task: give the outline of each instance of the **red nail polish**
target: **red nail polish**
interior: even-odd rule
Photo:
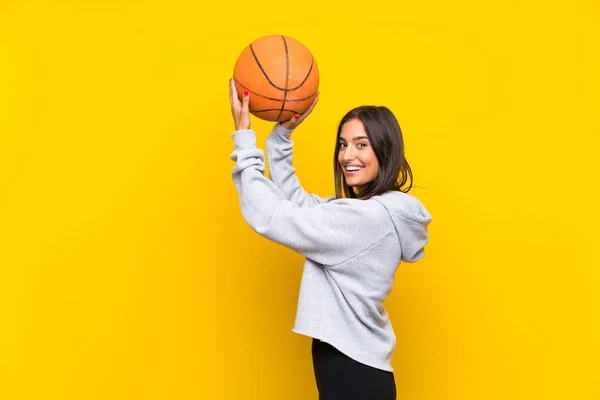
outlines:
[[[243,94],[245,95],[243,96],[248,96],[249,93],[248,90],[244,90]]]
[[[300,116],[296,114],[294,117],[297,121],[300,117]]]

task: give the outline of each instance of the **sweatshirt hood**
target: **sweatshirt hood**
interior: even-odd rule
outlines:
[[[420,260],[424,255],[424,248],[428,240],[428,233],[427,229],[428,225],[432,220],[431,216],[420,201],[412,195],[403,192],[395,191],[379,196],[373,198],[383,205],[388,212],[396,229],[400,242],[402,257],[402,261],[411,263]]]

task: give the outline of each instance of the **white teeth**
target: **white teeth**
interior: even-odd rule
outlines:
[[[345,168],[349,171],[358,171],[358,170],[362,169],[362,167],[354,166],[348,166]]]

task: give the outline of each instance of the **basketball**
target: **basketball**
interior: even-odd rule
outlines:
[[[241,101],[244,90],[248,90],[250,95],[249,110],[251,114],[261,119],[269,121],[283,121],[291,119],[295,114],[301,114],[309,107],[317,93],[319,84],[319,73],[315,59],[309,49],[296,39],[282,35],[269,35],[258,39],[252,42],[242,51],[237,60],[234,69],[234,79],[238,97]]]

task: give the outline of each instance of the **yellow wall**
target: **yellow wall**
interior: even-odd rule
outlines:
[[[205,2],[185,0],[155,1],[3,0],[0,9],[0,399],[316,399],[308,338],[291,333],[303,258],[256,235],[241,219],[231,175],[232,128],[226,89],[238,54],[249,42],[264,35],[282,33],[299,39],[313,51],[321,71],[320,105],[296,133],[296,167],[307,189],[327,196],[332,193],[331,161],[336,123],[349,108],[365,103],[385,104],[395,111],[404,131],[408,155],[419,187],[414,191],[434,216],[426,259],[416,264],[401,266],[388,306],[399,339],[394,364],[400,399],[438,400],[451,399],[600,399],[600,288],[598,168],[600,89],[600,8],[596,1],[503,1],[363,2],[328,5],[322,1]],[[261,143],[272,125],[253,119]]]

